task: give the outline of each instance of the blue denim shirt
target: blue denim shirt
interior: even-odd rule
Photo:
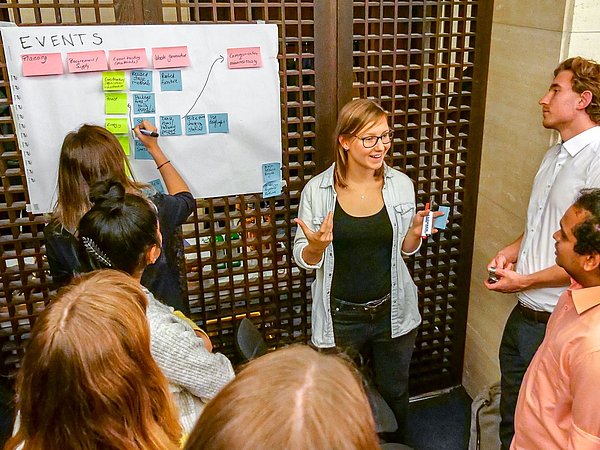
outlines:
[[[406,334],[418,326],[421,320],[418,308],[417,290],[402,256],[402,243],[415,214],[415,196],[413,182],[403,173],[384,165],[383,199],[393,230],[391,270],[391,314],[392,338]],[[334,266],[333,243],[327,247],[321,260],[316,265],[310,265],[303,260],[302,253],[308,242],[301,228],[297,227],[293,251],[294,259],[300,268],[316,270],[316,278],[311,287],[312,299],[312,341],[315,346],[323,348],[335,346],[335,341],[330,306],[330,295]],[[337,195],[334,186],[334,164],[327,170],[310,180],[302,191],[298,217],[314,230],[318,229],[329,212],[334,210]],[[368,264],[368,261],[360,261],[361,264]]]

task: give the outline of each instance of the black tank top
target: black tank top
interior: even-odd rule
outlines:
[[[383,297],[390,292],[391,282],[391,257],[393,237],[393,229],[386,211],[385,205],[379,212],[371,216],[363,217],[356,217],[348,215],[336,201],[333,230],[334,268],[331,295],[336,298],[353,303],[363,303]]]

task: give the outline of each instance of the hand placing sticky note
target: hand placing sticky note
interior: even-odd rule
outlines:
[[[105,128],[110,132],[114,134],[125,134],[129,133],[128,118],[105,118]]]
[[[128,114],[127,99],[127,94],[115,92],[116,93],[105,93],[105,114]]]
[[[125,72],[121,71],[111,71],[109,72],[102,72],[103,91],[121,91],[126,89]]]

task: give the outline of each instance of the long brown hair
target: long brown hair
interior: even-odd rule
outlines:
[[[336,184],[342,187],[346,187],[347,164],[348,164],[347,152],[339,141],[340,137],[348,135],[357,135],[362,130],[373,125],[378,121],[383,118],[387,119],[387,114],[381,106],[372,100],[366,99],[355,99],[343,106],[339,113],[336,128],[334,133],[335,141],[333,144],[336,149],[335,156],[335,171],[334,175]],[[383,178],[383,166],[375,171],[375,178]]]
[[[292,346],[266,355],[251,362],[206,406],[187,442],[186,450],[234,450],[262,448],[276,450],[325,449],[342,450],[379,449],[378,441],[370,407],[356,371],[338,356],[321,354],[307,346]]]
[[[178,449],[181,431],[176,410],[168,389],[168,383],[150,354],[150,334],[145,314],[147,298],[137,282],[125,274],[112,270],[103,270],[86,274],[59,293],[59,297],[37,319],[17,379],[17,406],[21,422],[18,432],[7,444],[6,449],[40,450],[45,449],[77,450],[101,448],[106,449]]]
[[[119,181],[129,193],[137,193],[147,185],[131,180],[127,174],[131,172],[128,160],[123,149],[115,136],[104,128],[94,125],[84,124],[77,130],[66,135],[63,142],[59,162],[58,185],[58,198],[53,217],[69,231],[74,232],[80,219],[91,207],[89,196],[90,187],[99,182],[107,180]]]

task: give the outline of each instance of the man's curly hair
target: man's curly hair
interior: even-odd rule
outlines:
[[[600,254],[600,190],[599,188],[581,190],[579,196],[573,206],[577,209],[582,210],[588,213],[588,217],[582,222],[575,226],[573,230],[574,235],[577,241],[574,247],[575,252],[581,255],[585,255]]]
[[[596,61],[583,58],[578,56],[565,60],[555,69],[554,76],[557,76],[560,71],[569,70],[573,72],[572,85],[573,92],[580,94],[587,90],[591,92],[592,96],[592,102],[586,107],[586,111],[592,120],[597,123],[600,123],[600,65]]]

